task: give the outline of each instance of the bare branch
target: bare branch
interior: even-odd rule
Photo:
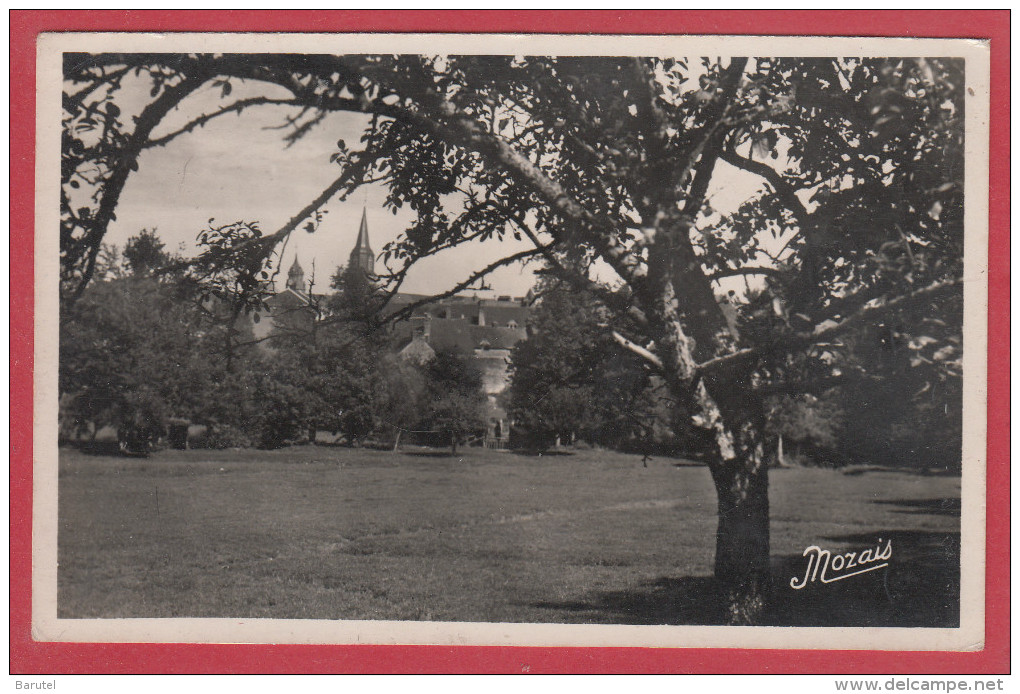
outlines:
[[[657,370],[661,372],[664,368],[662,360],[656,355],[647,349],[625,337],[616,330],[612,330],[611,334],[615,342],[616,342],[629,351],[637,355]]]
[[[496,261],[476,272],[466,279],[447,291],[427,297],[411,303],[396,312],[386,315],[384,322],[396,322],[404,318],[408,318],[419,308],[456,294],[471,287],[474,283],[483,278],[498,268],[523,260],[535,257],[544,253],[546,249],[541,247],[519,252]]]
[[[229,105],[210,113],[201,115],[180,128],[162,137],[150,140],[145,144],[144,148],[164,146],[177,137],[190,132],[197,128],[222,115],[233,112],[239,113],[247,107],[262,105],[297,105],[301,103],[294,99],[273,99],[266,97],[255,97],[246,99],[240,99]]]
[[[741,268],[729,268],[720,270],[707,274],[708,279],[715,281],[724,278],[745,275],[777,275],[782,274],[781,270],[776,268],[760,267],[743,267]]]

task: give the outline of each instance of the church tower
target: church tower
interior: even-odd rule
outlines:
[[[349,268],[359,268],[368,276],[374,275],[375,256],[370,246],[368,233],[367,216],[367,211],[364,207],[356,244],[350,255]]]
[[[286,288],[301,292],[305,291],[304,276],[304,272],[298,260],[297,255],[295,256],[294,262],[288,272],[288,276]]]

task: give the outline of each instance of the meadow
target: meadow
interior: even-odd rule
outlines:
[[[145,459],[86,455],[70,448],[60,451],[58,613],[62,618],[165,617],[288,618],[639,624],[714,624],[723,619],[711,578],[716,526],[715,494],[707,468],[692,462],[591,451],[535,456],[467,448],[454,456],[432,452],[408,453],[307,446],[271,451],[164,451]],[[777,593],[767,621],[781,625],[955,626],[958,621],[960,477],[903,470],[783,468],[771,472],[772,557]],[[889,567],[829,584],[813,583],[801,590],[791,590],[790,579],[804,574],[808,545],[853,552],[875,546],[878,537],[894,543]]]

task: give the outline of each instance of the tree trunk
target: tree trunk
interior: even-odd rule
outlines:
[[[718,496],[718,526],[716,540],[715,573],[729,624],[746,625],[759,624],[771,593],[769,508],[768,489],[768,465],[753,455],[745,459],[732,460],[713,465],[711,469]]]
[[[457,450],[457,437],[454,432],[450,432],[450,436],[451,454],[456,456]]]
[[[719,374],[697,374],[698,356],[702,362],[713,355],[716,336],[712,331],[713,325],[691,321],[693,339],[685,331],[681,321],[668,319],[661,322],[665,330],[656,340],[663,345],[668,367],[674,374],[672,391],[680,406],[700,420],[698,426],[711,430],[715,449],[709,465],[717,491],[718,507],[715,571],[720,597],[729,623],[740,625],[759,624],[764,613],[770,591],[769,511],[764,407],[751,388],[751,373],[733,369]],[[689,292],[684,299],[692,304],[687,313],[708,316],[715,305],[709,286],[699,298],[696,292]],[[676,296],[667,284],[663,303],[669,309]],[[725,324],[719,319],[719,330]]]
[[[715,450],[710,458],[709,467],[716,487],[718,503],[715,574],[728,623],[739,625],[759,624],[771,593],[768,485],[764,411],[760,401],[749,388],[750,375],[732,371],[721,375],[705,375],[693,381],[677,379],[673,392],[684,408],[698,415],[702,426],[712,430]],[[681,361],[679,372],[693,373],[690,342],[677,327],[675,343]]]
[[[402,431],[399,429],[397,429],[393,450],[394,452],[399,451],[400,440]]]
[[[736,368],[719,373],[698,373],[698,364],[729,350],[733,339],[724,316],[690,246],[687,226],[680,224],[681,234],[658,234],[649,261],[654,274],[665,271],[669,279],[663,282],[659,315],[661,332],[654,338],[662,350],[678,404],[701,420],[699,425],[712,430],[715,447],[710,464],[718,499],[718,527],[716,541],[715,575],[728,622],[737,625],[759,624],[763,617],[770,591],[769,509],[764,406],[752,387],[752,372]],[[673,287],[683,287],[683,292],[675,292]]]

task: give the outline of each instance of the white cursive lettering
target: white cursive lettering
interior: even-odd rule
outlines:
[[[874,548],[870,548],[860,552],[848,552],[844,554],[835,554],[816,545],[808,546],[801,555],[809,559],[804,576],[798,581],[798,577],[791,578],[790,583],[791,588],[799,590],[818,580],[822,583],[830,583],[883,568],[889,565],[888,561],[892,556],[892,540],[888,540],[883,550],[881,537]]]

